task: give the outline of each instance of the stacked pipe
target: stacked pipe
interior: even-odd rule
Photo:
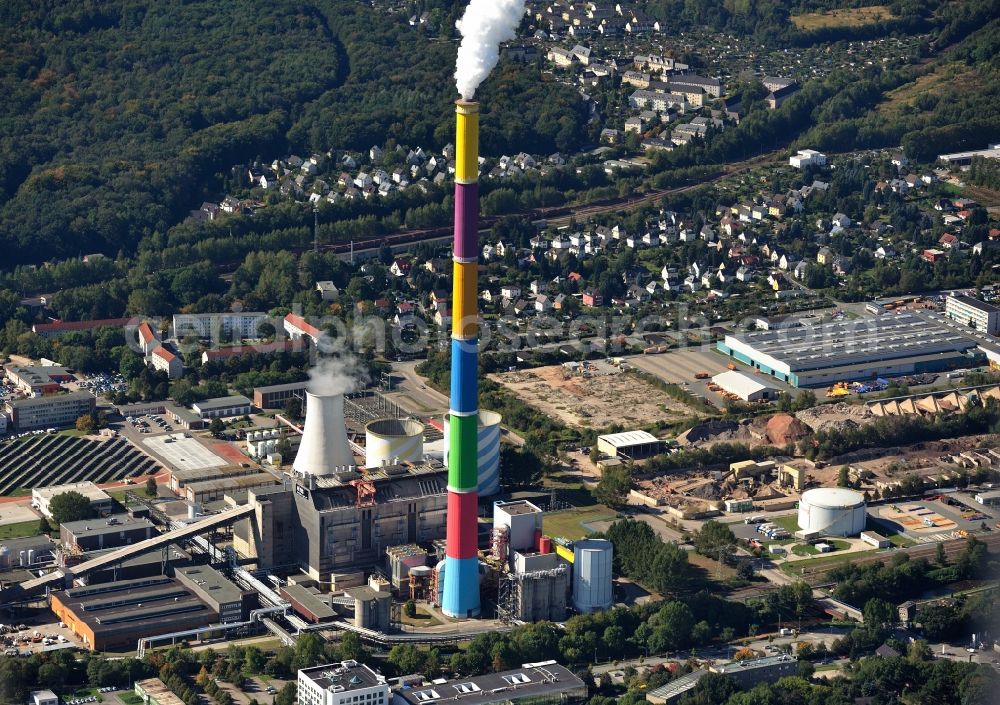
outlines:
[[[478,446],[478,395],[477,374],[478,352],[477,272],[478,262],[478,146],[479,106],[476,101],[458,100],[456,105],[455,218],[454,222],[451,381],[449,424],[447,543],[442,608],[445,615],[462,618],[478,616],[480,610],[477,528]]]

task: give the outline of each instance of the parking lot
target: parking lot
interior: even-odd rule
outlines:
[[[2,645],[5,655],[14,656],[19,655],[26,656],[55,648],[70,648],[77,645],[76,637],[68,627],[60,626],[61,622],[51,622],[52,612],[45,611],[37,613],[42,619],[26,617],[22,621],[18,621],[17,616],[4,614],[4,619],[9,619],[10,623],[3,625]]]
[[[75,386],[79,389],[88,390],[100,397],[118,391],[124,391],[127,387],[127,383],[123,376],[119,374],[110,374],[100,373],[86,377],[81,381],[66,386],[70,387]]]
[[[147,415],[136,417],[126,417],[124,424],[126,432],[131,431],[140,434],[147,434],[154,435],[164,433],[171,433],[175,430],[172,421],[165,416],[153,414],[145,414]]]

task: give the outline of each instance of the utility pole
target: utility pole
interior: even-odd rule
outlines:
[[[313,212],[314,214],[314,226],[313,251],[318,253],[318,206],[314,206]]]

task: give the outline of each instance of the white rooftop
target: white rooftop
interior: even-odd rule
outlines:
[[[641,431],[631,431],[602,435],[597,438],[606,442],[617,448],[622,448],[631,446],[658,443],[660,440],[648,432],[639,430]]]
[[[713,377],[711,381],[729,392],[741,396],[746,396],[760,391],[777,389],[777,387],[762,380],[738,371],[729,370]]]
[[[90,481],[82,481],[82,482],[42,487],[33,488],[32,492],[35,498],[48,500],[57,495],[72,491],[82,495],[92,502],[110,501],[111,497],[94,483]]]

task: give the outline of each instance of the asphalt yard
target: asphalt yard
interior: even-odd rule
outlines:
[[[143,439],[142,443],[153,453],[164,460],[167,464],[176,469],[204,469],[224,466],[230,464],[227,460],[220,457],[214,453],[197,439],[188,437],[180,433]]]

